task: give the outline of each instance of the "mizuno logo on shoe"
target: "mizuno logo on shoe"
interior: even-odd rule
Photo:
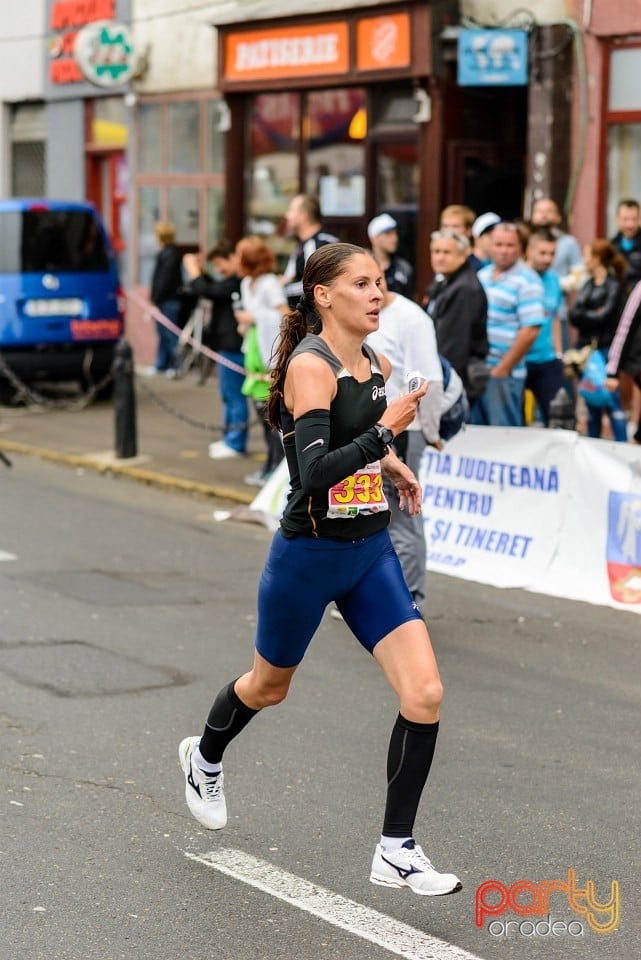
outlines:
[[[407,879],[410,875],[419,873],[424,872],[412,866],[408,868],[404,868],[399,866],[381,855],[381,859],[391,867],[396,870],[399,875],[402,879]]]
[[[191,767],[187,776],[187,781],[198,794],[202,799],[202,795],[198,784],[194,781],[192,772]]]

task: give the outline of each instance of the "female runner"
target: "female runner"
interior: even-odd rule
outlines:
[[[421,508],[421,489],[415,477],[387,446],[412,422],[426,385],[386,405],[385,384],[391,365],[363,342],[377,327],[382,299],[380,270],[369,253],[351,244],[336,243],[319,248],[309,259],[304,272],[302,301],[285,319],[274,367],[269,409],[271,421],[281,427],[291,481],[291,492],[260,579],[254,661],[251,670],[223,688],[215,699],[201,737],[186,737],[178,747],[189,809],[202,826],[212,829],[224,828],[227,818],[221,761],[226,746],[262,708],[281,703],[328,604],[335,601],[345,621],[363,647],[374,656],[399,699],[400,710],[392,730],[387,761],[387,795],[381,838],[373,857],[370,881],[390,887],[408,887],[420,895],[443,895],[462,889],[456,875],[438,873],[413,837],[414,820],[435,750],[442,686],[427,629],[407,587],[388,534],[389,510],[383,493],[382,472],[397,486],[401,506],[416,514]]]

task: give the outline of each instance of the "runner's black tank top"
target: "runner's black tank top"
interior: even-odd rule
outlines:
[[[367,381],[359,382],[347,372],[322,338],[311,333],[303,339],[292,352],[290,359],[304,352],[314,353],[328,363],[337,379],[337,393],[330,407],[330,451],[346,445],[377,422],[386,408],[385,383],[376,354],[367,344],[363,344],[363,351],[370,361],[371,375]],[[294,419],[281,400],[280,413],[284,447],[290,475],[291,491],[281,521],[281,532],[288,537],[299,535],[330,538],[340,540],[356,540],[374,534],[387,526],[390,519],[389,510],[350,518],[327,518],[328,493],[321,496],[306,495],[301,488],[294,433]]]

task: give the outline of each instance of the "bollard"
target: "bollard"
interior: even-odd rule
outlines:
[[[576,430],[575,402],[569,394],[565,387],[560,387],[550,403],[549,410],[549,418],[548,427],[552,429],[559,429]]]
[[[129,343],[123,338],[118,341],[115,351],[113,365],[114,387],[115,439],[115,454],[117,458],[122,459],[135,457],[137,453],[136,405],[135,398],[133,352]]]

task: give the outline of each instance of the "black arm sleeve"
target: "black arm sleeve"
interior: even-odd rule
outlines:
[[[295,443],[300,476],[301,487],[306,494],[311,496],[326,493],[330,487],[339,482],[366,464],[382,458],[387,454],[387,447],[380,441],[374,427],[370,428],[358,436],[351,442],[333,451],[329,452],[330,424],[330,410],[314,409],[304,414],[295,421]]]

